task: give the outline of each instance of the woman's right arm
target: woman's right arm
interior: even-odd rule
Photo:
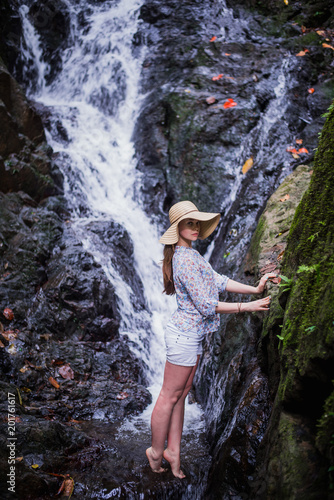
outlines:
[[[270,300],[270,296],[254,301],[234,303],[224,302],[219,302],[215,309],[216,313],[222,314],[226,314],[243,312],[265,311],[269,310]]]

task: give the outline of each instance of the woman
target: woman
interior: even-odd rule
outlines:
[[[262,277],[257,287],[241,284],[215,272],[210,265],[191,245],[197,240],[207,238],[215,230],[220,218],[220,214],[214,213],[199,212],[196,206],[190,201],[182,201],[172,206],[169,215],[171,225],[159,241],[165,244],[163,266],[164,292],[170,295],[176,294],[178,308],[173,314],[165,330],[165,339],[167,350],[167,358],[165,367],[163,385],[151,416],[152,446],[145,451],[152,470],[159,473],[165,470],[161,466],[163,457],[169,462],[174,476],[181,478],[185,477],[180,467],[180,448],[183,425],[185,399],[191,387],[202,349],[202,340],[206,334],[215,331],[219,328],[219,314],[269,310],[270,297],[246,303],[228,303],[219,301],[219,293],[223,291],[248,294],[263,293],[267,279],[277,275],[269,274]],[[168,446],[164,449],[166,438]]]

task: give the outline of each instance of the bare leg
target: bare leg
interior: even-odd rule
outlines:
[[[186,397],[192,386],[193,379],[199,362],[199,357],[198,355],[196,366],[193,367],[188,379],[183,393],[174,407],[170,422],[170,425],[168,430],[167,447],[163,454],[164,458],[170,463],[173,474],[177,477],[182,478],[186,477],[180,468],[180,449],[183,426],[184,418],[184,409]]]
[[[151,419],[152,439],[152,446],[146,450],[146,454],[150,463],[151,468],[155,472],[162,472],[161,464],[165,442],[167,436],[173,410],[178,401],[182,395],[187,385],[188,380],[194,367],[189,367],[174,365],[166,361],[163,385],[153,411]]]

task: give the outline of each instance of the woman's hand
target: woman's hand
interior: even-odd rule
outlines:
[[[267,297],[255,301],[247,302],[242,302],[241,305],[240,312],[248,312],[261,311],[265,311],[269,310],[271,297],[267,295]]]
[[[260,294],[261,293],[264,291],[266,284],[269,278],[270,279],[277,278],[277,274],[272,273],[268,273],[261,277],[259,284],[256,288],[256,293]]]

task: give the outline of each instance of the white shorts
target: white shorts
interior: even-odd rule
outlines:
[[[203,353],[202,342],[205,334],[199,334],[195,331],[191,330],[192,331],[183,332],[176,327],[172,323],[168,323],[165,329],[165,341],[167,352],[167,360],[172,364],[183,366],[195,366],[197,362],[197,356]]]

